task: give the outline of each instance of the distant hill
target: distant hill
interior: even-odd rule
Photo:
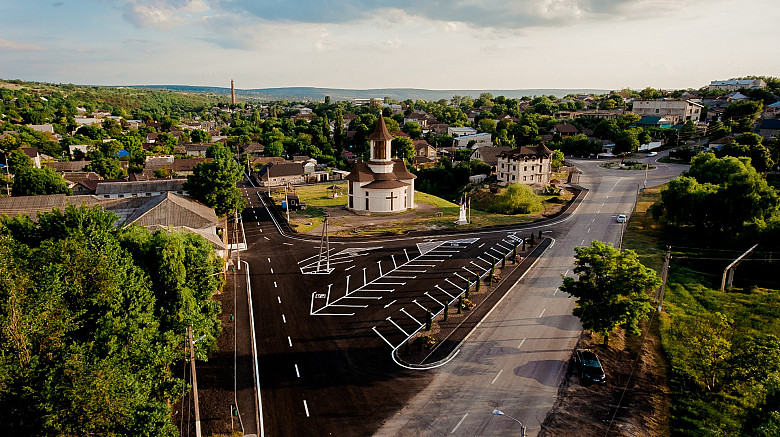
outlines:
[[[610,91],[601,89],[526,89],[504,90],[434,90],[407,88],[353,89],[320,88],[310,87],[285,87],[281,88],[243,89],[235,89],[238,99],[265,100],[275,100],[320,101],[329,95],[332,101],[347,100],[358,98],[381,98],[388,97],[392,99],[402,101],[407,99],[433,101],[444,99],[450,100],[454,95],[477,97],[482,93],[490,93],[496,96],[502,95],[508,98],[519,98],[525,96],[553,95],[557,97],[562,97],[568,94],[604,94]],[[197,93],[230,94],[230,88],[177,85],[140,85],[129,88],[158,89]]]

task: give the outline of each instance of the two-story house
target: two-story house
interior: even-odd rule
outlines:
[[[551,164],[552,152],[544,145],[536,146],[525,146],[503,153],[498,157],[497,170],[497,180],[500,182],[511,183],[534,184],[547,184],[551,181],[552,169]]]

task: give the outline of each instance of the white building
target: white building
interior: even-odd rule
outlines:
[[[474,144],[472,145],[488,145],[492,146],[492,137],[490,133],[479,133],[477,134],[467,135],[455,137],[453,143],[455,149],[462,149],[470,147],[469,145],[473,140]]]
[[[708,88],[711,91],[715,90],[734,91],[745,88],[750,89],[759,89],[766,88],[767,85],[765,81],[761,79],[744,79],[740,80],[712,81]]]
[[[699,122],[703,105],[699,103],[688,100],[673,100],[662,99],[660,100],[635,100],[633,103],[633,108],[631,112],[635,113],[641,116],[654,116],[663,117],[669,120],[674,124],[681,124],[690,121]]]
[[[461,136],[477,134],[477,130],[471,127],[453,127],[449,126],[447,134],[451,136]]]
[[[416,177],[408,171],[403,160],[391,158],[391,142],[394,137],[390,134],[385,125],[384,119],[381,114],[374,131],[368,138],[370,142],[370,159],[369,163],[359,162],[355,164],[352,171],[346,178],[348,182],[348,208],[353,211],[360,212],[402,212],[415,207],[414,200],[414,181]]]
[[[509,152],[505,152],[498,156],[497,173],[497,180],[500,182],[511,183],[534,184],[548,184],[551,178],[552,171],[551,164],[552,153],[545,145],[539,145],[530,147],[524,146]]]

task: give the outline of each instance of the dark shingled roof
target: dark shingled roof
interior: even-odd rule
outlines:
[[[291,162],[285,162],[281,163],[271,163],[262,168],[259,172],[259,176],[262,178],[267,179],[267,174],[270,168],[272,178],[273,177],[300,176],[304,174],[303,164],[299,162],[295,163]]]
[[[403,187],[411,185],[397,180],[378,180],[370,183],[360,188],[373,189],[393,189]]]
[[[553,152],[544,145],[540,145],[536,146],[523,146],[518,149],[513,149],[512,151],[508,152],[501,153],[500,157],[507,158],[520,158],[528,156],[550,157]]]
[[[381,114],[378,120],[373,133],[369,135],[367,139],[371,141],[384,141],[393,140],[394,138],[389,132],[386,126],[383,116]]]
[[[355,164],[351,172],[345,179],[352,182],[407,180],[416,179],[416,176],[408,171],[403,160],[394,159],[393,173],[374,173],[367,164],[363,162],[359,162]]]

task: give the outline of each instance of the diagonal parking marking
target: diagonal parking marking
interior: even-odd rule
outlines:
[[[484,272],[488,271],[490,269],[484,268],[481,266],[480,266],[473,261],[470,261],[471,264],[480,269]]]
[[[465,266],[461,267],[472,275],[477,276],[478,274],[472,271]]]
[[[450,297],[450,298],[455,299],[455,296],[452,295],[445,290],[437,284],[434,286],[439,289],[439,290],[443,292]]]
[[[409,335],[406,331],[401,328],[396,322],[391,319],[391,317],[387,317],[386,320],[390,321],[392,324],[408,337]]]
[[[376,326],[375,326],[371,328],[375,333],[387,343],[391,348],[395,349],[395,346],[386,339],[376,328]]]
[[[404,308],[401,308],[400,311],[407,315],[410,318],[416,322],[420,325],[424,325],[423,324],[406,311]]]

